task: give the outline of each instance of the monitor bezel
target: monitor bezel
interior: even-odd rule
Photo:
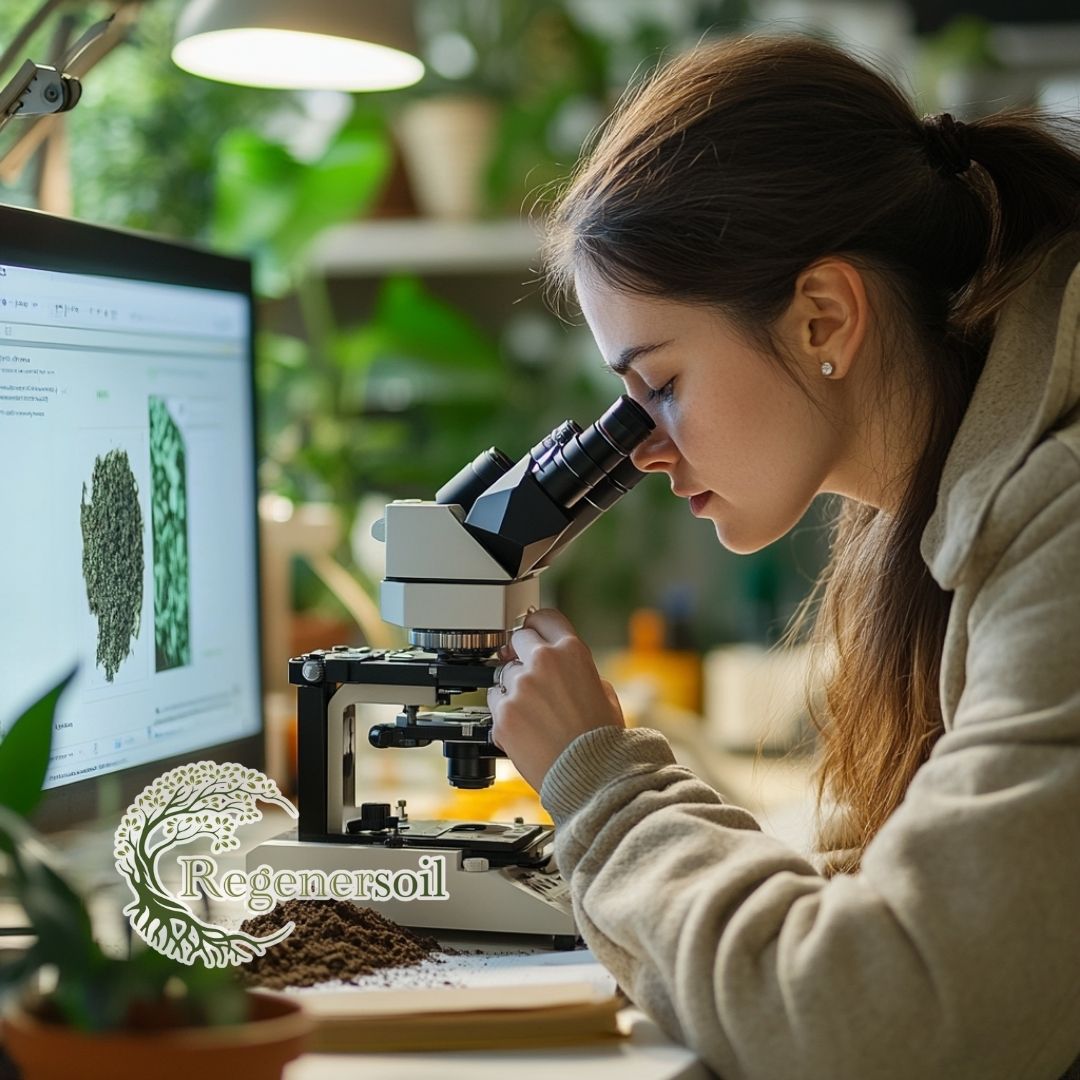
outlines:
[[[195,245],[125,229],[95,225],[25,208],[0,204],[0,263],[31,268],[228,291],[243,294],[248,301],[248,381],[251,430],[253,512],[257,514],[259,445],[259,418],[254,366],[255,312],[251,261],[217,253]],[[265,713],[263,691],[261,564],[258,521],[254,523],[252,556],[255,578],[257,731],[243,738],[218,743],[46,790],[31,819],[38,828],[51,832],[99,821],[103,814],[120,813],[144,787],[169,769],[196,760],[236,761],[261,770],[265,768]]]

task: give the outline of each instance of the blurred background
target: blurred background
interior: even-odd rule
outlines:
[[[400,639],[376,617],[382,546],[370,541],[370,526],[390,498],[426,498],[483,448],[496,444],[514,459],[568,416],[587,425],[620,393],[580,319],[548,308],[538,270],[538,222],[587,140],[630,81],[698,40],[754,30],[781,30],[829,37],[890,70],[926,113],[947,110],[964,119],[1010,104],[1038,103],[1061,112],[1080,112],[1080,14],[1074,0],[984,0],[975,3],[880,0],[383,0],[408,18],[424,76],[406,88],[358,91],[333,88],[332,75],[292,89],[247,86],[191,74],[171,58],[188,5],[180,0],[117,3],[4,0],[0,12],[4,74],[29,54],[46,61],[62,55],[89,23],[119,10],[129,26],[123,39],[86,77],[80,107],[28,137],[13,123],[0,136],[0,200],[194,242],[254,258],[262,321],[258,344],[267,690],[271,704],[273,769],[288,782],[291,704],[285,681],[287,655],[339,643],[385,644]],[[693,518],[660,477],[651,477],[571,547],[545,575],[545,602],[565,610],[616,683],[632,719],[663,717],[690,761],[738,786],[731,761],[759,747],[786,756],[777,791],[799,791],[806,772],[793,751],[809,748],[799,651],[769,652],[823,564],[829,507],[817,505],[793,534],[758,554],[737,558],[718,546],[711,525]],[[246,82],[275,82],[275,65],[246,54]],[[388,751],[378,783],[400,782]],[[358,27],[366,4],[309,5],[355,12]]]

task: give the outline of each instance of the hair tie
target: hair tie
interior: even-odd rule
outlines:
[[[960,174],[966,171],[972,163],[970,151],[970,133],[968,127],[962,121],[956,121],[949,112],[926,117],[923,120],[927,152],[930,162],[938,171],[947,176]]]

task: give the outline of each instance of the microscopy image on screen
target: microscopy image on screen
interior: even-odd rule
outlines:
[[[140,630],[144,571],[143,518],[139,503],[138,487],[126,450],[115,449],[95,458],[90,488],[83,482],[80,519],[83,542],[82,567],[89,607],[97,622],[96,663],[103,669],[107,682],[112,682],[121,664],[131,653]]]
[[[179,426],[162,398],[151,396],[149,400],[150,431],[151,495],[154,583],[154,607],[156,670],[162,671],[191,664],[190,619],[190,582],[186,461],[185,441]]]

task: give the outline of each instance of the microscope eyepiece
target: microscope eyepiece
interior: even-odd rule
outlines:
[[[559,447],[564,445],[576,435],[581,433],[581,428],[574,420],[566,420],[548,435],[530,451],[530,456],[539,466]]]
[[[654,429],[655,425],[645,410],[628,396],[622,395],[601,417],[594,426],[602,430],[611,443],[620,449],[625,456],[630,454],[647,436]]]
[[[504,453],[494,446],[481,453],[471,462],[465,466],[449,481],[440,488],[436,494],[435,501],[444,505],[459,504],[467,514],[477,498],[511,468],[513,463]]]
[[[647,436],[654,426],[650,416],[635,402],[624,394],[594,423],[585,430],[567,434],[562,427],[550,436],[555,445],[538,464],[535,478],[551,499],[565,509],[569,509],[594,488],[605,483],[607,476],[624,464],[630,454]]]

